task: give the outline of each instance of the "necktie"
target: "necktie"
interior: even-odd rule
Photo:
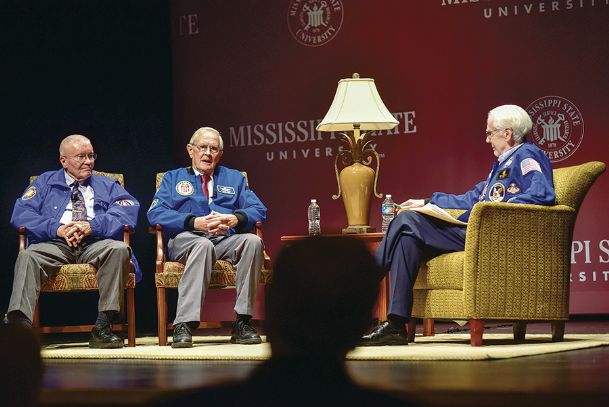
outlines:
[[[79,184],[76,181],[72,186],[71,196],[72,208],[72,221],[87,221],[87,214],[83,196],[81,192],[78,188]]]
[[[208,187],[209,176],[205,174],[202,174],[202,188],[205,195],[205,196],[209,198],[209,194]]]

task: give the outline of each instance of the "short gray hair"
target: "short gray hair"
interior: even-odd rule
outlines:
[[[219,148],[222,152],[223,148],[223,139],[219,131],[211,127],[202,127],[200,128],[194,132],[190,139],[189,144],[193,144],[194,141],[197,136],[202,135],[207,132],[211,132],[216,134],[218,136],[219,140]]]
[[[66,146],[70,144],[92,144],[90,140],[86,137],[82,135],[77,134],[73,134],[66,137],[61,141],[59,148],[59,152],[61,156],[64,156],[64,151]]]
[[[515,141],[518,143],[522,142],[524,137],[532,128],[532,121],[528,113],[522,108],[516,105],[501,105],[489,111],[488,115],[491,119],[494,126],[499,129],[511,128],[513,132]]]

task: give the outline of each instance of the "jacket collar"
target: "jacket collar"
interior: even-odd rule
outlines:
[[[201,173],[197,174],[198,172],[192,166],[186,167],[186,170],[189,175],[195,176],[199,176],[200,174]],[[216,166],[215,170],[214,168],[214,173],[212,174],[212,178],[215,178],[217,175],[219,171],[220,166]]]
[[[67,189],[71,187],[67,184],[67,177],[64,169],[62,168],[52,174],[48,180],[48,184],[51,185]],[[91,176],[81,183],[84,185],[88,185],[91,184],[94,178],[94,174],[91,174]]]
[[[497,160],[499,164],[502,164],[505,160],[516,152],[520,147],[524,146],[525,143],[523,142],[513,147],[509,150],[500,155]]]

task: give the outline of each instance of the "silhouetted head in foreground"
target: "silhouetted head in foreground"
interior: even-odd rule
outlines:
[[[356,346],[370,323],[372,310],[377,297],[382,271],[376,264],[366,245],[361,240],[351,237],[314,237],[290,244],[280,251],[273,269],[273,280],[268,289],[265,303],[266,329],[274,357],[278,356],[316,354],[343,359],[347,352]]]
[[[396,396],[358,385],[352,380],[346,368],[345,357],[348,351],[355,347],[369,325],[382,274],[365,244],[354,237],[314,237],[288,244],[280,251],[273,269],[273,282],[267,286],[265,298],[265,320],[267,336],[272,348],[272,357],[263,363],[244,381],[229,382],[185,395],[177,399],[167,399],[162,406],[186,405],[223,406],[239,405],[268,406],[298,406],[307,407],[320,405],[343,406],[385,406],[413,406]]]

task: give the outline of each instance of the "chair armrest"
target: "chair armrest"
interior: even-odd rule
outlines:
[[[263,249],[264,261],[264,268],[268,270],[272,269],[272,265],[270,257],[267,253],[265,249]],[[263,232],[262,228],[263,222],[261,221],[257,221],[255,225],[255,233],[259,238],[263,240]]]
[[[487,202],[481,202],[474,206],[468,223],[465,247],[464,274],[465,308],[473,316],[504,318],[521,316],[522,311],[533,319],[555,315],[568,316],[568,303],[571,241],[577,212],[572,208],[564,205],[548,206]]]
[[[158,273],[163,272],[163,264],[165,260],[165,249],[163,235],[163,229],[161,225],[158,224],[153,227],[149,227],[149,233],[156,235],[156,251],[155,272]]]
[[[257,221],[255,225],[255,234],[262,239],[263,237],[263,233],[262,228],[263,222],[261,221]]]
[[[25,249],[27,245],[27,241],[26,228],[24,227],[19,227],[18,230],[18,251],[20,251],[25,250]]]
[[[123,240],[126,245],[130,247],[131,245],[131,235],[134,234],[134,230],[128,225],[124,225],[123,228]]]

